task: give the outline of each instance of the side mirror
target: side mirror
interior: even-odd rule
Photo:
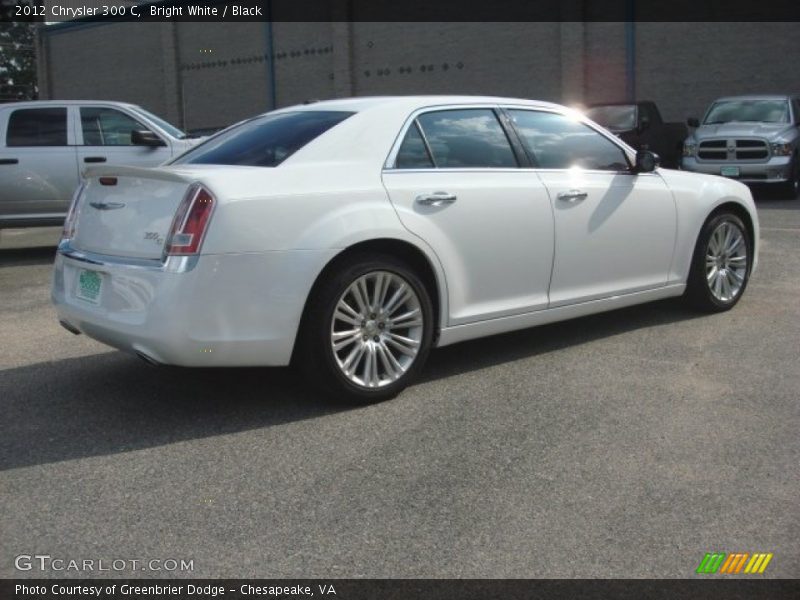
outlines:
[[[154,147],[166,146],[166,143],[158,136],[154,132],[147,130],[135,130],[131,132],[131,144],[136,145]]]
[[[658,166],[660,162],[660,159],[657,154],[647,150],[639,150],[636,155],[634,170],[635,173],[644,173],[653,172]]]
[[[642,132],[647,130],[650,126],[650,121],[649,117],[643,116],[640,121],[639,127],[639,131]]]
[[[699,119],[692,117],[691,117],[687,119],[687,124],[688,126],[693,128],[697,128],[700,126]]]

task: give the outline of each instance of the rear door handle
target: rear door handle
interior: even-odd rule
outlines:
[[[569,202],[574,202],[581,201],[587,198],[588,193],[577,190],[571,190],[566,192],[561,192],[557,194],[557,198],[562,201]]]
[[[19,160],[15,158],[3,158],[5,159],[0,159],[0,165],[7,165],[18,164]]]
[[[102,163],[107,161],[107,157],[96,156],[93,156],[89,157],[85,157],[84,160],[85,163]]]
[[[441,191],[440,191],[429,194],[423,194],[416,197],[416,203],[426,206],[441,206],[454,203],[457,199],[456,195]]]

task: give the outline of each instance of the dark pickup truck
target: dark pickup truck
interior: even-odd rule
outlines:
[[[637,150],[644,149],[654,152],[661,158],[661,165],[667,168],[678,168],[681,160],[683,145],[688,133],[686,125],[682,123],[668,123],[663,121],[659,110],[655,103],[650,101],[642,101],[633,103],[592,104],[586,111],[588,117],[612,132]]]

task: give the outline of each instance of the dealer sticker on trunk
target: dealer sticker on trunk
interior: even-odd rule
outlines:
[[[101,274],[95,271],[89,270],[81,270],[79,273],[76,295],[77,298],[97,306],[100,302],[103,281]]]

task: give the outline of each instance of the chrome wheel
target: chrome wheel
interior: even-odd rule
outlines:
[[[738,296],[742,289],[746,280],[748,264],[747,245],[744,233],[738,225],[727,220],[721,223],[714,229],[709,238],[705,259],[706,277],[710,293],[718,300],[724,302],[730,302]]]
[[[342,374],[352,383],[365,388],[379,388],[395,382],[406,373],[419,353],[424,333],[424,318],[420,300],[412,285],[400,275],[387,271],[373,271],[359,277],[348,286],[335,305],[330,334],[330,341],[335,360]]]

